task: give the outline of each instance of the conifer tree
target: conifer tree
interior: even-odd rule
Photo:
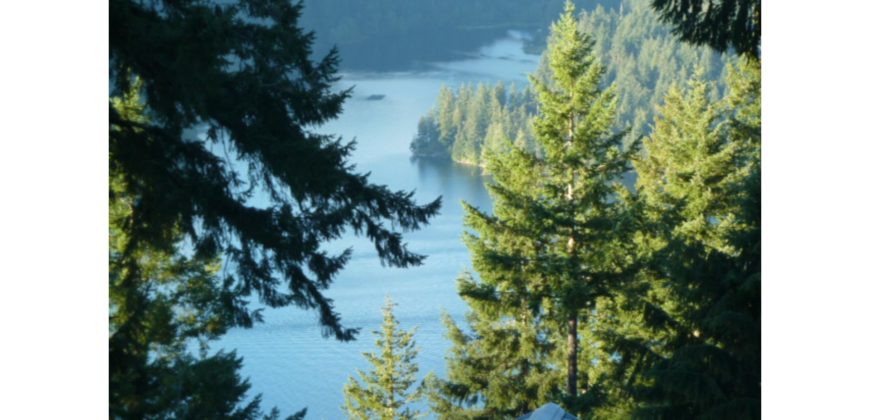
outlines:
[[[417,132],[411,144],[410,148],[413,156],[422,157],[442,157],[450,155],[447,149],[440,139],[440,135],[434,115],[430,112],[419,119]]]
[[[448,379],[440,379],[430,375],[426,380],[430,392],[428,397],[432,410],[441,418],[467,418],[512,419],[537,408],[558,396],[558,386],[563,375],[552,366],[557,348],[551,341],[557,335],[557,326],[531,310],[517,305],[508,317],[499,307],[499,299],[517,299],[513,296],[493,293],[478,300],[464,294],[463,299],[472,307],[467,319],[470,332],[464,332],[451,317],[444,315],[444,321],[448,331],[447,336],[453,343],[448,360]],[[469,273],[460,278],[459,288],[473,294],[477,286]]]
[[[437,213],[440,201],[418,206],[410,193],[371,183],[365,174],[356,173],[348,161],[354,145],[313,129],[338,115],[348,92],[334,90],[338,60],[335,50],[318,62],[311,58],[312,35],[298,26],[302,5],[289,0],[168,1],[148,0],[114,0],[109,3],[109,212],[122,207],[126,213],[110,225],[110,273],[109,403],[111,417],[250,418],[254,413],[239,402],[248,386],[237,376],[240,360],[231,353],[199,360],[181,351],[189,340],[214,338],[233,326],[250,327],[261,318],[261,306],[278,307],[294,306],[317,311],[324,335],[353,340],[357,329],[345,327],[324,292],[350,258],[350,250],[330,253],[322,245],[350,232],[368,238],[384,264],[403,267],[421,264],[424,257],[407,249],[401,233],[417,229]],[[209,382],[206,367],[211,365],[216,379]],[[166,406],[187,411],[165,411]],[[223,258],[220,272],[214,265]]]
[[[480,404],[493,411],[525,407],[533,408],[543,399],[556,397],[555,387],[547,380],[534,396],[518,392],[510,407],[499,406],[502,402],[491,397],[499,386],[519,386],[499,377],[522,374],[517,381],[548,377],[554,372],[567,383],[563,390],[571,406],[578,406],[577,382],[585,392],[595,385],[577,371],[577,325],[594,312],[595,299],[610,293],[610,288],[630,274],[623,266],[620,234],[628,232],[621,224],[624,211],[620,197],[626,193],[619,180],[626,171],[633,148],[620,149],[622,136],[612,130],[616,108],[614,89],[601,90],[603,68],[592,54],[593,40],[578,32],[573,5],[567,1],[564,13],[552,28],[548,51],[551,80],[531,79],[540,104],[540,114],[533,120],[533,134],[543,153],[535,155],[515,145],[507,153],[495,154],[486,168],[494,175],[488,188],[493,199],[494,215],[488,215],[466,203],[466,224],[478,233],[465,235],[479,281],[467,276],[460,280],[460,293],[472,308],[472,334],[454,335],[454,355],[451,362],[472,372],[455,369],[440,389],[454,405]],[[505,362],[494,367],[483,363],[487,357],[476,356],[470,349],[496,348],[493,342],[508,333],[489,334],[502,328],[515,337],[523,337],[523,331],[539,334],[517,339],[530,361],[497,354]]]
[[[503,81],[499,81],[491,88],[490,93],[490,101],[491,105],[490,110],[494,110],[506,104],[507,98],[507,93],[505,85]]]
[[[384,319],[381,330],[373,333],[378,337],[376,341],[380,354],[364,352],[364,356],[374,368],[369,372],[357,371],[362,383],[352,376],[344,389],[345,401],[343,408],[349,417],[355,419],[414,419],[424,416],[420,411],[412,409],[408,405],[417,401],[423,396],[422,384],[413,389],[419,367],[414,360],[418,354],[414,339],[415,330],[405,331],[399,328],[399,323],[393,312],[394,304],[388,297],[383,309]]]
[[[532,77],[532,82],[540,103],[540,113],[533,122],[535,139],[543,149],[544,156],[534,159],[542,172],[543,195],[536,200],[543,211],[542,218],[547,225],[548,240],[533,258],[541,260],[541,273],[544,278],[543,290],[546,296],[553,300],[554,316],[565,324],[568,344],[567,379],[566,392],[569,397],[577,397],[577,323],[591,312],[596,298],[608,294],[609,290],[623,275],[616,245],[620,228],[621,209],[617,195],[625,192],[620,183],[621,176],[628,170],[628,160],[633,148],[620,149],[622,135],[613,133],[616,108],[615,88],[601,89],[604,68],[592,52],[594,42],[588,35],[579,33],[572,3],[567,2],[565,12],[554,25],[548,47],[548,62],[551,78],[549,82]],[[584,382],[582,386],[585,391],[591,385]]]
[[[206,355],[209,342],[223,334],[232,324],[233,314],[243,302],[224,290],[218,275],[221,263],[216,258],[180,252],[183,236],[177,227],[169,233],[169,249],[146,245],[133,246],[133,238],[123,229],[131,223],[136,204],[122,177],[110,173],[111,190],[115,193],[109,208],[109,350],[110,361],[109,390],[109,412],[111,418],[211,418],[254,419],[262,416],[259,394],[252,399],[245,398],[251,385],[240,377],[241,359],[234,352]],[[129,92],[112,100],[112,105],[125,119],[139,123],[148,121],[139,93],[142,81],[135,80]],[[193,355],[189,350],[192,344],[199,344],[202,355]],[[265,418],[277,418],[278,414],[275,409]],[[304,410],[291,417],[303,418]]]
[[[507,135],[502,122],[504,117],[499,109],[494,116],[494,122],[488,127],[486,136],[483,143],[481,154],[481,166],[485,167],[485,162],[490,161],[493,155],[503,154],[509,151],[511,142]]]
[[[486,134],[486,130],[489,123],[490,112],[489,105],[489,97],[486,86],[481,83],[477,85],[470,97],[462,125],[459,129],[452,153],[453,159],[458,162],[476,165],[480,163],[480,158],[481,147]]]
[[[141,80],[142,99],[149,121],[132,121],[109,102],[109,170],[122,180],[136,204],[134,214],[125,228],[133,246],[170,247],[170,232],[178,228],[197,254],[225,257],[224,287],[240,299],[259,298],[260,303],[272,307],[296,306],[317,311],[325,335],[344,340],[353,339],[356,329],[344,327],[329,298],[322,294],[350,258],[350,249],[336,253],[327,252],[322,245],[348,231],[369,239],[384,264],[403,267],[421,264],[424,257],[407,249],[401,231],[417,229],[437,212],[440,202],[417,205],[409,193],[370,183],[366,175],[355,172],[348,159],[355,145],[312,129],[337,116],[350,92],[334,90],[339,55],[333,50],[320,61],[310,59],[313,35],[298,28],[301,5],[289,0],[234,0],[210,4],[201,0],[159,1],[110,1],[109,68],[112,97],[129,91],[134,79]],[[250,327],[260,316],[253,305],[238,305],[232,319],[235,325]],[[109,188],[110,201],[118,193]],[[263,202],[251,200],[259,192]]]
[[[730,70],[728,96],[722,101],[711,101],[708,84],[696,77],[685,90],[673,88],[661,110],[653,132],[644,142],[648,154],[637,161],[638,191],[646,221],[641,239],[648,257],[643,281],[647,290],[631,297],[627,308],[634,307],[642,322],[634,331],[621,330],[624,338],[619,349],[625,363],[635,366],[634,380],[625,383],[637,398],[636,416],[644,418],[760,418],[761,371],[760,348],[760,82],[757,61],[747,60],[739,70]]]
[[[439,139],[445,146],[447,150],[452,146],[458,128],[454,121],[454,110],[456,106],[456,97],[451,89],[446,86],[441,86],[437,103],[438,111],[438,127],[440,134]]]

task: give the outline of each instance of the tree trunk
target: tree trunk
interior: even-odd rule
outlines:
[[[570,397],[577,397],[577,391],[577,314],[576,309],[572,309],[568,322],[568,363],[567,392]],[[572,210],[570,215],[574,216],[574,185],[576,181],[576,176],[575,167],[569,168],[570,174],[570,179],[567,189],[567,199],[569,202]],[[576,229],[572,221],[567,245],[568,249],[568,253],[572,261],[576,262],[576,240],[575,242]],[[573,146],[575,123],[575,114],[569,113],[569,121],[568,138],[566,148],[569,149]],[[573,102],[573,92],[571,96]]]
[[[578,351],[577,344],[577,315],[575,313],[570,316],[568,323],[568,367],[567,390],[569,397],[577,397],[577,355]]]

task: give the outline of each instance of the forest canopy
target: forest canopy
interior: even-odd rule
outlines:
[[[602,60],[606,70],[603,82],[615,85],[619,98],[617,120],[617,128],[627,130],[626,139],[636,140],[650,131],[653,120],[655,104],[661,103],[670,86],[684,82],[696,74],[714,83],[711,94],[719,98],[725,90],[724,70],[726,62],[734,63],[736,58],[732,55],[719,53],[708,47],[693,46],[680,42],[667,25],[662,24],[654,11],[645,0],[626,0],[617,8],[597,7],[590,11],[580,11],[578,18],[578,30],[591,36],[594,41],[594,54]],[[527,123],[535,109],[529,86],[512,86],[506,101],[493,99],[504,96],[494,91],[505,91],[505,86],[484,85],[476,87],[462,86],[454,89],[444,88],[431,112],[421,119],[418,133],[412,141],[411,149],[415,156],[450,156],[454,161],[477,165],[486,165],[483,157],[490,131],[503,134],[514,141],[521,139],[531,150],[536,148]],[[544,55],[538,72],[542,77],[547,78],[547,63]]]

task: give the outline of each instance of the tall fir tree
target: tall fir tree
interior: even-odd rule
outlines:
[[[253,295],[269,307],[297,306],[318,312],[324,334],[343,340],[353,339],[355,329],[343,327],[330,299],[322,294],[350,258],[350,250],[330,254],[322,245],[348,232],[368,238],[385,264],[402,267],[422,264],[423,256],[410,251],[401,237],[404,230],[416,230],[437,212],[440,201],[418,206],[409,193],[370,183],[366,175],[355,172],[348,159],[355,146],[331,135],[317,133],[313,128],[337,117],[349,92],[334,90],[339,55],[334,50],[317,62],[310,57],[313,35],[298,28],[302,5],[288,0],[236,0],[212,4],[199,0],[186,0],[173,2],[120,0],[110,2],[109,61],[111,96],[129,92],[133,79],[139,79],[148,122],[130,120],[109,102],[109,170],[122,180],[135,202],[134,216],[124,228],[134,245],[168,247],[171,230],[178,228],[197,254],[226,257],[224,287],[245,301]],[[232,319],[236,325],[249,326],[259,318],[252,306],[241,305]],[[110,201],[116,195],[110,185]]]
[[[566,394],[570,398],[577,397],[578,372],[577,367],[577,323],[593,312],[596,298],[610,294],[609,290],[626,276],[619,246],[624,209],[620,199],[628,193],[619,181],[629,169],[629,158],[634,151],[634,145],[622,149],[622,135],[613,131],[617,106],[614,86],[602,91],[601,85],[605,70],[593,53],[594,41],[587,35],[579,32],[572,3],[567,2],[565,11],[553,28],[547,51],[550,81],[532,77],[532,83],[540,102],[540,112],[533,122],[533,132],[543,151],[543,156],[535,158],[535,165],[541,167],[543,192],[536,200],[543,211],[540,223],[547,225],[547,241],[534,257],[541,261],[545,295],[554,301],[554,316],[565,325],[568,349]],[[583,375],[581,386],[584,391],[589,390],[588,375]]]
[[[438,120],[438,126],[440,134],[439,139],[444,146],[449,150],[455,138],[457,129],[453,116],[454,110],[457,106],[456,102],[457,100],[456,96],[450,88],[443,84],[440,90],[437,104],[438,110],[437,116]]]
[[[418,401],[423,397],[423,384],[419,385],[413,390],[417,378],[418,366],[415,360],[418,353],[414,339],[415,330],[405,331],[401,329],[393,311],[395,304],[388,297],[383,310],[384,319],[381,330],[373,332],[377,336],[376,345],[381,354],[367,353],[363,354],[374,369],[369,372],[357,371],[362,383],[352,376],[344,389],[345,403],[342,407],[350,419],[378,419],[389,420],[422,418],[424,414],[408,406]]]
[[[443,316],[448,331],[447,337],[453,342],[447,366],[447,379],[427,377],[430,407],[439,417],[455,419],[464,418],[514,419],[558,397],[558,388],[563,376],[557,369],[553,369],[554,354],[558,353],[557,345],[550,341],[558,335],[558,325],[547,321],[544,315],[517,304],[522,299],[517,292],[501,294],[491,289],[483,293],[470,274],[465,274],[459,281],[460,292],[471,308],[467,321],[470,332],[466,332],[448,315]],[[509,299],[514,300],[508,316],[501,303]]]
[[[225,290],[219,277],[220,259],[183,252],[183,237],[180,229],[174,228],[169,234],[170,246],[166,248],[144,245],[134,246],[133,238],[125,230],[134,216],[136,203],[122,177],[111,173],[110,182],[114,195],[109,207],[109,349],[110,361],[109,390],[109,415],[113,418],[184,418],[253,419],[262,417],[259,394],[248,399],[249,383],[240,377],[241,359],[233,352],[208,354],[209,342],[223,334],[232,325],[233,315],[243,302]],[[147,124],[145,107],[139,95],[142,81],[135,80],[129,92],[112,99],[112,105],[126,120]],[[193,355],[190,349],[199,344],[200,355]],[[275,409],[264,418],[277,418],[278,414]],[[303,410],[290,418],[302,418]]]
[[[294,306],[317,311],[324,335],[344,340],[353,339],[357,330],[344,326],[325,291],[350,258],[350,249],[332,254],[322,246],[348,232],[368,238],[384,264],[401,267],[420,265],[424,257],[407,249],[401,233],[419,228],[438,212],[440,201],[418,206],[410,193],[373,184],[347,161],[355,146],[336,137],[315,132],[314,128],[337,117],[349,92],[335,90],[338,56],[334,50],[317,62],[310,57],[313,35],[298,28],[301,5],[289,0],[238,0],[213,3],[200,0],[158,1],[117,0],[109,3],[109,192],[110,207],[129,203],[129,216],[113,226],[125,239],[123,249],[110,256],[110,296],[117,304],[110,307],[110,411],[135,418],[144,406],[129,394],[128,383],[171,395],[173,388],[156,386],[159,379],[147,363],[157,345],[186,337],[182,329],[166,327],[159,336],[148,333],[147,313],[162,305],[145,275],[150,258],[140,258],[146,253],[160,255],[168,261],[183,257],[205,262],[223,258],[223,267],[208,288],[195,287],[196,278],[167,266],[166,275],[176,275],[178,302],[196,301],[210,317],[210,335],[234,326],[249,327],[262,318],[254,299],[268,307]],[[200,388],[229,403],[233,389]],[[204,289],[215,295],[207,306],[199,294]],[[160,311],[162,317],[181,316],[169,309]],[[136,104],[117,98],[136,94]],[[237,358],[222,365],[231,371]],[[158,397],[145,392],[140,398]]]
[[[686,90],[673,88],[661,108],[652,134],[644,142],[647,154],[636,162],[638,173],[638,192],[645,222],[639,238],[646,261],[640,293],[630,296],[624,306],[634,313],[639,324],[618,327],[622,340],[616,348],[633,370],[626,384],[638,403],[634,416],[644,418],[760,418],[761,372],[760,345],[761,334],[760,301],[760,75],[757,61],[747,59],[739,69],[729,70],[729,94],[724,100],[711,101],[708,84],[695,77]]]
[[[584,394],[596,387],[589,372],[578,372],[577,357],[580,347],[594,349],[593,337],[584,337],[585,344],[577,342],[578,325],[595,312],[596,298],[610,294],[610,289],[629,276],[621,244],[629,230],[623,224],[626,212],[621,198],[629,193],[620,183],[635,147],[621,148],[622,136],[612,130],[616,108],[614,89],[601,89],[604,70],[592,53],[593,43],[589,36],[579,33],[572,3],[567,2],[561,18],[554,24],[548,46],[549,80],[531,79],[540,107],[531,129],[543,153],[535,154],[514,145],[508,153],[495,154],[487,168],[494,176],[488,188],[493,199],[493,216],[466,204],[466,224],[478,233],[465,235],[479,281],[467,276],[460,279],[460,293],[472,308],[472,334],[454,334],[454,355],[450,363],[464,366],[465,372],[455,368],[440,388],[445,400],[476,411],[479,407],[506,415],[518,415],[510,410],[535,408],[547,399],[560,396],[554,383],[548,381],[555,376],[565,383],[561,393],[575,411],[585,411],[591,403],[578,395],[578,384]],[[494,354],[505,363],[490,367],[483,356],[469,350],[498,347],[492,341],[511,334],[529,359]],[[533,395],[519,392],[507,407],[491,397],[499,386],[517,389],[519,384],[501,380],[504,375],[523,374],[513,380],[522,383],[547,378]],[[590,368],[596,363],[590,359],[586,366]]]

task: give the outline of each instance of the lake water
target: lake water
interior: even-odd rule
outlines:
[[[420,204],[443,196],[442,212],[420,231],[407,234],[406,239],[413,251],[428,255],[424,265],[408,269],[382,267],[372,246],[364,239],[349,237],[335,244],[335,248],[353,246],[353,258],[325,295],[332,298],[345,326],[361,328],[358,340],[348,343],[323,338],[315,314],[292,307],[264,311],[265,322],[250,329],[233,329],[212,348],[235,349],[244,359],[243,375],[250,379],[252,394],[261,393],[265,411],[277,406],[285,415],[308,406],[308,419],[339,419],[344,417],[340,407],[343,402],[342,388],[356,369],[370,369],[361,352],[375,350],[372,331],[379,328],[382,320],[381,309],[387,294],[398,304],[395,313],[403,328],[419,327],[416,337],[421,378],[430,371],[443,376],[450,342],[445,338],[441,315],[446,313],[462,321],[467,308],[456,292],[456,277],[471,267],[468,252],[461,240],[463,213],[460,203],[464,200],[489,211],[491,203],[483,184],[484,178],[477,169],[442,161],[411,160],[409,145],[420,117],[434,105],[440,86],[472,82],[527,82],[527,74],[535,70],[539,57],[523,53],[519,36],[513,32],[508,37],[483,48],[465,60],[432,64],[430,71],[414,73],[345,74],[339,88],[354,86],[354,96],[348,100],[340,118],[322,127],[318,131],[340,135],[346,139],[356,138],[358,145],[352,159],[362,173],[371,171],[371,180],[395,189],[414,190]],[[373,94],[386,96],[377,102],[364,99]]]

